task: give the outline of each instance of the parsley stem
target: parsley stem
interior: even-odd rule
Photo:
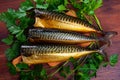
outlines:
[[[75,69],[71,70],[71,72],[67,75],[66,80],[67,80],[69,76],[73,74],[80,66],[77,66]]]
[[[77,63],[81,65],[85,62],[88,56],[88,55],[84,57],[83,58],[81,63],[81,59],[78,59]]]
[[[74,75],[73,73],[80,67],[78,65],[75,69],[71,70],[70,74],[68,74],[65,80],[68,80],[68,77],[73,74]],[[88,56],[89,55],[85,56],[82,62],[81,61],[80,63],[81,59],[77,59],[79,60],[77,61],[80,66],[82,66],[82,65],[86,60]]]
[[[62,67],[66,65],[69,61],[67,61],[61,66],[54,72],[50,75],[47,77],[51,77],[57,73]]]
[[[103,30],[99,20],[95,14],[93,15],[100,29]]]

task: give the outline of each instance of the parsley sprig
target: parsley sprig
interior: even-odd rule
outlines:
[[[90,80],[90,78],[96,76],[97,69],[98,69],[102,62],[103,64],[104,60],[104,59],[102,55],[98,53],[93,54],[90,56],[88,56],[83,59],[82,58],[82,63],[84,60],[84,64],[81,65],[81,60],[76,60],[72,58],[68,61],[62,64],[61,66],[57,66],[52,69],[58,68],[51,74],[48,74],[46,69],[44,68],[42,64],[36,65],[32,68],[28,66],[28,65],[24,63],[20,63],[16,65],[16,67],[10,62],[15,58],[20,55],[20,48],[21,44],[26,44],[27,39],[25,33],[27,28],[28,28],[32,25],[33,25],[34,20],[31,20],[33,19],[27,17],[26,11],[32,8],[39,8],[46,9],[50,10],[64,13],[69,10],[71,9],[75,10],[78,17],[79,18],[87,21],[92,24],[96,23],[96,24],[102,31],[102,28],[99,20],[95,14],[95,10],[102,6],[102,0],[26,0],[25,2],[21,3],[21,4],[18,10],[10,9],[7,11],[0,14],[0,21],[6,22],[5,23],[9,33],[8,37],[4,39],[2,39],[3,42],[10,46],[5,52],[6,56],[8,60],[8,66],[11,73],[14,74],[18,73],[15,68],[19,69],[20,79],[23,80],[47,80],[52,77],[57,73],[58,73],[67,80],[69,77],[70,76],[74,76],[74,79],[77,80]],[[113,66],[117,63],[118,59],[118,55],[117,54],[113,54],[115,55],[110,56],[109,62],[105,62],[104,65],[105,67],[108,63],[109,64],[112,66]],[[67,64],[68,62],[72,64],[70,66]],[[71,66],[72,65],[73,66],[71,69]]]

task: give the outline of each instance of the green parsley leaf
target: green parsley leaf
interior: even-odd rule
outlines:
[[[110,56],[110,64],[111,66],[115,66],[115,65],[118,61],[118,54],[114,54]]]
[[[87,64],[83,64],[85,65],[81,66],[81,68],[79,68],[79,71],[82,71],[84,73],[88,73],[90,69],[88,65]]]
[[[94,0],[97,2],[94,2],[93,10],[94,9],[95,10],[102,6],[103,0]]]
[[[106,62],[104,64],[103,62],[103,67],[105,67],[110,63]]]
[[[13,35],[8,35],[8,37],[3,39],[2,38],[2,42],[6,43],[7,45],[11,45],[13,43],[13,39],[14,39]]]
[[[45,0],[34,0],[36,3],[36,8],[45,9],[47,9],[49,5],[47,4],[48,3],[44,4]]]
[[[21,20],[20,21],[19,25],[22,30],[25,30],[28,26],[29,28],[30,18],[26,17],[23,17],[19,19]]]
[[[16,15],[18,19],[22,18],[26,16],[26,12],[16,11],[16,14],[14,15]]]
[[[82,0],[82,2],[86,4],[90,2],[90,0]]]
[[[19,32],[16,36],[16,38],[22,42],[25,42],[27,39],[23,32],[23,30]]]
[[[9,68],[10,73],[14,75],[17,73],[16,70],[16,69],[12,63],[10,62],[8,62],[7,65]]]
[[[74,66],[75,68],[77,66],[77,62],[72,56],[69,60]]]
[[[90,15],[94,15],[94,11],[92,10],[87,13]]]
[[[15,25],[16,17],[15,15],[14,17],[15,11],[16,10],[8,9],[8,11],[6,12],[1,13],[0,16],[0,21],[2,21],[6,23],[8,29],[9,28],[12,26],[17,26]]]
[[[64,0],[64,4],[66,7],[68,3],[69,4],[68,0]]]
[[[66,7],[62,4],[58,6],[58,11],[62,11],[66,10]]]
[[[66,78],[66,74],[64,72],[60,72],[60,76],[64,77],[65,78]]]
[[[48,4],[44,4],[42,5],[36,4],[36,8],[45,9],[49,8],[48,7]]]
[[[32,9],[34,6],[32,2],[30,1],[32,0],[26,0],[25,2],[21,3],[19,10],[21,12],[26,12],[28,10]]]
[[[89,74],[85,74],[80,72],[78,72],[77,76],[79,80],[90,80],[90,78]],[[76,79],[77,79],[77,78],[76,77]]]
[[[42,73],[39,75],[43,76],[47,75],[46,72],[47,71],[43,68],[40,73]]]
[[[20,74],[20,80],[34,80],[35,79],[32,74],[32,71],[27,72],[21,71]]]
[[[44,0],[33,0],[37,3],[35,4],[41,4],[41,5],[46,1]]]
[[[9,61],[10,61],[17,57],[20,53],[19,48],[20,50],[20,42],[19,41],[15,41],[12,46],[12,47],[7,49],[5,52],[6,56],[8,60]]]
[[[21,70],[28,69],[30,67],[26,64],[24,63],[20,63],[15,66]]]
[[[17,56],[15,55],[13,50],[10,48],[8,48],[5,52],[6,56],[8,60],[9,61],[10,61]]]
[[[20,27],[15,26],[11,26],[7,29],[13,34],[16,34],[20,32],[21,31]]]
[[[46,2],[48,5],[48,10],[53,10],[53,11],[58,9],[58,6],[62,4],[64,4],[64,0],[46,0]]]
[[[68,75],[69,74],[71,70],[70,71],[70,66],[69,65],[67,66],[63,66],[64,73],[65,71]]]
[[[92,70],[96,70],[96,66],[94,64],[90,64],[90,69]]]

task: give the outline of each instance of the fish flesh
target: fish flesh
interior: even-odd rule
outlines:
[[[65,30],[69,31],[82,32],[93,32],[102,33],[102,31],[96,27],[92,25],[86,21],[84,21],[78,18],[70,16],[60,13],[54,12],[55,11],[50,11],[39,9],[33,9],[28,12],[34,12],[35,16],[35,22],[34,27],[50,28],[53,29]]]
[[[43,42],[52,43],[61,43],[72,44],[76,44],[88,42],[103,41],[104,41],[104,38],[95,38],[88,36],[86,36],[80,33],[72,32],[61,31],[57,30],[45,29],[29,29],[29,37],[28,38],[30,42],[34,42],[35,43],[39,42],[39,43]]]
[[[23,62],[29,64],[36,64],[43,63],[56,62],[60,62],[68,60],[72,57],[76,59],[92,53],[95,52],[101,52],[102,48],[101,50],[91,50],[84,48],[79,47],[81,46],[73,45],[59,45],[55,44],[57,45],[53,44],[55,45],[51,44],[42,44],[37,46],[35,45],[31,45],[33,46],[27,45],[22,45],[21,48],[21,53]]]

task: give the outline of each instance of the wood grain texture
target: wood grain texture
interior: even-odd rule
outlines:
[[[97,15],[98,16],[105,31],[112,31],[110,30],[117,31],[119,33],[120,31],[120,0],[104,0],[104,5],[100,9],[96,11]],[[105,68],[101,67],[100,68],[98,71],[97,76],[97,78],[93,78],[92,80],[120,80],[120,55],[119,57],[119,61],[115,67],[111,67],[109,66]],[[0,80],[18,80],[18,76],[14,76],[10,74],[7,67],[6,68],[6,63],[7,61],[5,57],[4,52],[8,47],[9,46],[7,46],[1,42],[0,43]],[[0,12],[4,12],[5,11],[9,8],[12,8],[17,9],[19,6],[20,2],[25,1],[23,0],[0,0]],[[114,53],[118,53],[119,55],[120,51],[120,34],[118,34],[118,35],[113,38],[112,41],[113,42],[112,46],[107,49],[106,51],[108,52],[108,56],[112,55]],[[7,29],[6,28],[4,23],[0,22],[0,40],[6,37],[7,37],[8,33]]]

